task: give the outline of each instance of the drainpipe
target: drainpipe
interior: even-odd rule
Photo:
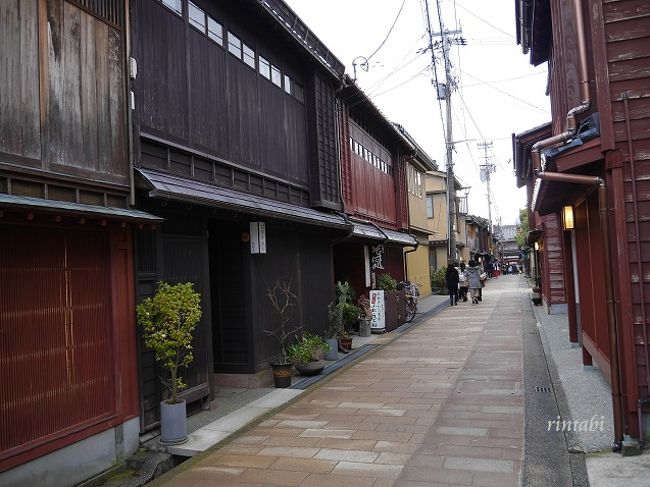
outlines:
[[[577,125],[576,116],[586,112],[591,105],[591,99],[589,89],[589,85],[586,42],[586,38],[583,19],[583,12],[581,0],[574,0],[574,6],[578,46],[581,104],[568,111],[566,118],[566,130],[560,134],[554,136],[537,142],[531,149],[531,157],[533,165],[533,169],[538,172],[541,168],[541,150],[548,147],[565,142],[574,137],[577,131],[578,123]]]
[[[545,172],[541,165],[541,151],[545,148],[563,143],[574,137],[577,131],[577,125],[576,117],[588,110],[591,104],[587,63],[586,37],[584,28],[583,13],[581,0],[574,0],[579,65],[581,104],[567,112],[565,132],[537,142],[531,149],[531,159],[536,179],[586,185],[598,186],[598,197],[604,266],[607,307],[608,330],[610,346],[610,362],[611,390],[615,436],[613,443],[613,451],[620,451],[623,437],[623,412],[621,390],[620,368],[618,352],[618,328],[615,311],[611,257],[611,249],[607,208],[605,181],[601,177],[581,175]]]

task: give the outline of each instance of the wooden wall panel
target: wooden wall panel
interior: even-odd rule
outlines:
[[[121,33],[70,3],[51,0],[48,4],[49,53],[48,66],[49,92],[48,115],[48,163],[55,169],[74,174],[85,175],[90,173],[97,174],[99,178],[113,182],[128,183],[128,166],[126,136],[124,56]]]
[[[182,20],[160,4],[149,0],[138,0],[134,2],[135,20],[138,28],[139,38],[135,43],[138,49],[132,54],[137,58],[139,74],[135,84],[137,92],[136,105],[139,115],[141,129],[170,139],[174,141],[187,143],[188,133],[188,104],[185,35],[185,25]]]
[[[0,2],[0,73],[0,153],[15,155],[37,160],[41,158],[40,108],[39,83],[37,0],[7,0]]]
[[[260,148],[258,136],[261,124],[272,122],[268,120],[260,120],[260,114],[257,87],[259,77],[256,72],[239,60],[228,54],[226,62],[228,77],[227,90],[225,94],[227,101],[227,119],[231,149],[231,160],[251,167],[260,167]],[[269,148],[265,153],[266,166],[280,174],[285,174],[286,160],[284,156],[283,144],[283,95],[279,88],[272,86],[280,92],[275,94],[273,100],[279,108],[272,113],[279,118],[279,137],[275,142],[282,149],[278,151]],[[202,96],[198,92],[196,96]]]
[[[259,109],[263,118],[259,126],[258,147],[262,158],[266,161],[265,163],[272,172],[276,174],[282,175],[286,173],[286,152],[284,118],[284,105],[281,93],[281,89],[269,82],[265,81],[259,85],[259,97],[260,105]]]
[[[227,89],[226,62],[227,52],[194,29],[190,29],[189,40],[190,71],[189,75],[192,85],[190,104],[191,129],[193,145],[208,152],[221,155],[227,158],[229,154],[229,137],[228,124],[224,122],[223,116],[227,111],[227,99],[224,95]]]

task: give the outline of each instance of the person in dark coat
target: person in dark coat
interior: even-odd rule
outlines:
[[[452,306],[457,305],[459,297],[458,293],[459,279],[459,275],[456,269],[456,263],[451,263],[447,266],[446,277],[446,284],[449,291],[450,301]]]

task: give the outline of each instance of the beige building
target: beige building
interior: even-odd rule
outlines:
[[[425,179],[427,228],[429,232],[429,267],[434,270],[447,265],[448,257],[448,206],[447,177],[446,172],[438,171],[429,171],[426,175]],[[456,255],[455,260],[463,259],[466,239],[465,217],[467,212],[466,197],[458,195],[463,185],[455,178],[455,188],[457,193],[456,202],[456,221],[454,227],[456,234]]]
[[[429,261],[429,234],[425,193],[425,180],[427,171],[436,170],[437,165],[404,129],[401,125],[395,124],[398,129],[403,133],[416,148],[416,154],[410,158],[406,166],[407,174],[408,207],[409,215],[409,231],[415,237],[419,244],[417,248],[405,249],[406,276],[409,281],[420,284],[420,293],[422,297],[431,294],[431,281]]]

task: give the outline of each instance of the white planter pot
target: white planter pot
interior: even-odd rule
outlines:
[[[160,403],[161,443],[169,445],[178,444],[187,441],[186,401],[182,400],[180,403],[170,404],[164,401]]]

